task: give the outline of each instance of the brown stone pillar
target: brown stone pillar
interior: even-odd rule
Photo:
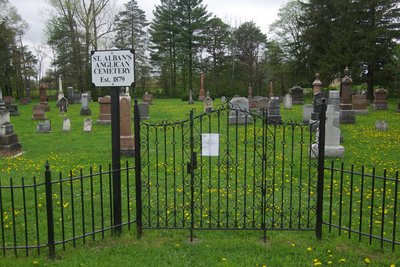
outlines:
[[[203,101],[205,97],[204,84],[204,74],[201,74],[200,79],[200,87],[199,96],[198,100],[201,101]]]

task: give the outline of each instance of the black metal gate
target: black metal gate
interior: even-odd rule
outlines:
[[[312,156],[311,145],[316,138],[310,126],[295,122],[276,124],[270,123],[265,112],[257,113],[249,113],[236,107],[222,106],[211,112],[197,115],[192,110],[188,119],[176,122],[164,121],[157,123],[148,123],[139,119],[137,105],[135,105],[136,173],[140,185],[137,190],[137,216],[139,228],[180,229],[190,229],[192,238],[193,230],[208,229],[253,229],[264,230],[264,238],[266,230],[315,230],[317,173],[317,162]]]

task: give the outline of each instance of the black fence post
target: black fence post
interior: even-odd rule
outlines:
[[[135,157],[135,178],[136,200],[136,224],[137,238],[140,239],[142,234],[142,198],[141,194],[142,190],[141,183],[141,165],[140,134],[140,117],[138,103],[135,99],[134,110],[134,127]]]
[[[45,173],[45,187],[46,199],[47,221],[48,243],[47,243],[49,250],[49,257],[52,259],[56,258],[55,257],[55,243],[54,230],[53,211],[52,190],[51,175],[50,166],[48,162],[47,160],[45,167],[46,168]]]
[[[261,227],[263,231],[263,241],[265,244],[267,239],[266,220],[266,174],[267,170],[266,159],[267,161],[266,152],[266,141],[268,129],[268,126],[267,113],[264,109],[262,116],[263,116],[262,122],[263,126],[263,135],[264,137],[262,141],[262,154],[263,152],[262,159],[262,201],[261,205],[262,209],[261,213],[262,215],[262,220]]]
[[[112,145],[112,165],[113,181],[112,185],[113,199],[113,232],[118,235],[122,232],[122,222],[121,199],[121,178],[120,171],[121,167],[120,158],[120,124],[119,91],[119,87],[112,87],[111,90],[111,107]]]
[[[325,149],[325,133],[326,113],[327,107],[325,99],[322,99],[322,103],[319,115],[319,127],[318,150],[318,169],[317,192],[316,215],[316,236],[319,241],[322,237],[322,223],[323,203],[324,171]]]
[[[191,220],[190,225],[190,242],[194,241],[193,240],[194,219],[194,172],[196,159],[196,155],[194,151],[194,134],[193,130],[194,126],[194,112],[192,109],[190,112],[190,152],[191,150],[190,157],[190,177],[191,175],[190,184],[190,196],[191,194],[190,203],[190,216]]]

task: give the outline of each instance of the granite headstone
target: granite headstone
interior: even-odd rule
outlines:
[[[252,118],[250,115],[249,104],[247,98],[243,97],[235,96],[235,97],[231,99],[230,104],[229,123],[230,124],[243,124],[250,123],[252,122]]]
[[[51,122],[50,120],[46,120],[43,122],[39,122],[37,126],[37,132],[40,133],[50,133],[51,131]]]
[[[84,121],[84,132],[91,132],[92,130],[92,119],[90,118],[85,118]]]
[[[32,119],[37,120],[46,120],[45,111],[45,107],[43,105],[39,104],[33,106],[33,114]]]
[[[149,103],[138,103],[139,113],[141,121],[142,120],[148,120],[150,119],[149,114]]]
[[[299,86],[294,86],[289,90],[291,95],[292,95],[292,104],[295,105],[300,104],[304,104],[304,99],[303,88]]]
[[[69,132],[71,129],[71,122],[69,118],[64,118],[63,121],[63,131]]]
[[[373,105],[374,109],[379,110],[386,110],[388,109],[387,100],[388,91],[382,88],[378,89],[377,88],[374,92],[374,98]]]
[[[80,115],[83,116],[87,116],[91,115],[91,111],[89,107],[89,94],[87,93],[82,93],[81,96],[81,105]]]
[[[356,114],[364,115],[368,114],[367,99],[366,95],[364,94],[356,94],[352,96],[352,108]]]
[[[100,111],[99,117],[97,121],[97,123],[102,124],[110,124],[111,122],[111,97],[109,96],[105,96],[103,97],[99,97],[98,100]]]
[[[22,147],[21,143],[19,143],[17,135],[15,134],[13,130],[13,126],[10,121],[10,115],[8,111],[5,106],[5,105],[0,104],[0,155],[3,156],[13,156],[21,152],[22,148]]]
[[[134,156],[134,139],[132,133],[132,128],[131,101],[131,97],[129,96],[120,96],[120,151],[122,156]]]
[[[269,102],[268,105],[268,115],[267,122],[271,124],[280,124],[282,123],[282,119],[280,113],[280,102],[278,97],[271,97]]]
[[[283,99],[283,104],[285,109],[292,109],[292,99],[293,101],[292,95],[288,94],[286,94]]]
[[[345,72],[344,70],[345,76],[341,81],[341,89],[340,110],[340,123],[345,124],[354,124],[356,121],[355,113],[352,109],[351,96],[351,90],[352,80],[349,76],[349,70],[346,66]]]

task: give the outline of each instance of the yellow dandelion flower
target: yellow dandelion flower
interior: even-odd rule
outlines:
[[[370,259],[368,257],[364,259],[364,261],[366,264],[370,264]]]
[[[307,251],[312,251],[312,248],[311,247],[307,247]]]

